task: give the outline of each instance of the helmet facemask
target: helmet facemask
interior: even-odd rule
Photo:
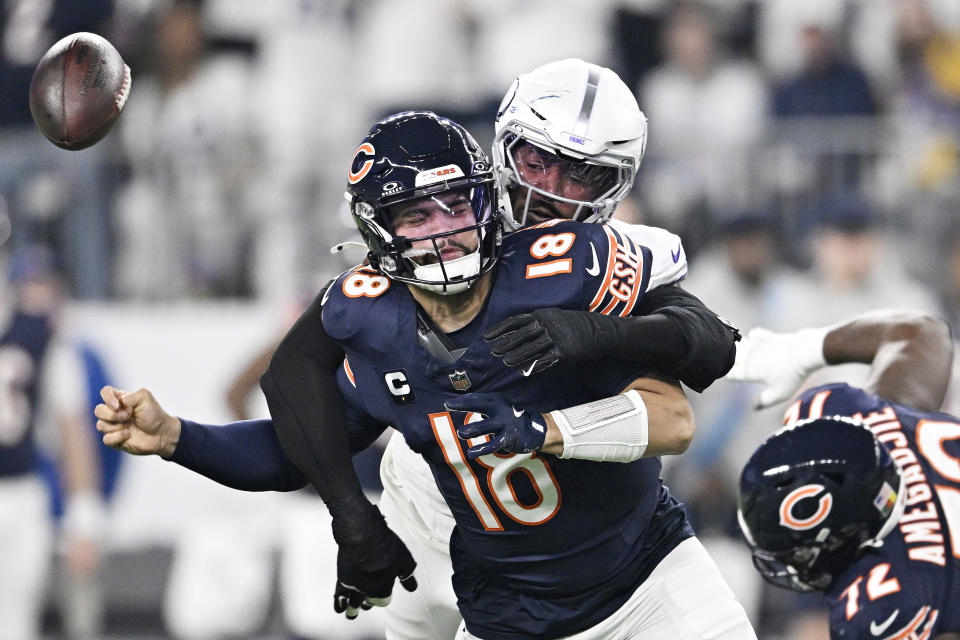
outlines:
[[[353,208],[355,218],[371,248],[369,256],[372,265],[390,278],[445,295],[459,293],[468,289],[475,280],[493,267],[499,250],[499,218],[493,209],[494,193],[491,180],[458,187],[421,189],[384,201],[378,208],[366,203],[356,203]]]
[[[752,558],[754,565],[765,580],[780,587],[802,592],[821,591],[828,589],[833,579],[832,575],[821,570],[814,570],[813,567],[820,556],[821,549],[818,545],[791,549],[787,551],[775,553],[757,549],[753,551]]]
[[[505,226],[511,230],[551,219],[569,219],[585,222],[603,222],[610,218],[619,202],[627,195],[632,187],[637,168],[629,157],[606,153],[603,157],[575,158],[541,141],[534,142],[507,128],[495,139],[493,152],[500,192],[501,211]]]
[[[827,526],[820,529],[816,538],[801,546],[797,546],[781,551],[771,551],[752,547],[753,563],[764,579],[777,586],[803,592],[828,590],[836,577],[860,555],[863,549],[876,545],[883,539],[879,536],[870,538],[865,524],[859,523],[845,526],[841,531],[834,533]]]

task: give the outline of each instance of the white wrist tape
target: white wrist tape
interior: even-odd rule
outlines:
[[[639,459],[646,449],[648,442],[648,419],[646,407],[638,391],[631,390],[623,394],[564,409],[554,411],[549,414],[555,421],[563,437],[563,451],[559,457],[599,461],[630,462]]]
[[[85,539],[94,539],[103,534],[106,523],[106,510],[104,502],[99,493],[92,491],[82,491],[67,498],[62,521],[62,529],[64,534],[69,537]]]

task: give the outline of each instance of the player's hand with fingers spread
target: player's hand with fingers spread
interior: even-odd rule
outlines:
[[[472,420],[457,430],[458,436],[464,440],[489,436],[487,440],[469,447],[466,453],[472,459],[498,451],[508,453],[525,453],[540,450],[544,445],[547,433],[546,423],[542,416],[519,411],[503,399],[501,395],[492,393],[470,393],[445,403],[447,410],[470,412],[481,416],[481,420]]]
[[[755,408],[762,409],[789,399],[810,374],[826,365],[823,353],[823,339],[829,329],[808,329],[787,333],[776,333],[764,328],[752,328],[738,344],[735,363],[725,379],[764,383],[764,387]]]
[[[536,309],[530,313],[514,315],[489,328],[483,335],[485,340],[492,343],[491,350],[494,356],[502,357],[505,364],[520,367],[523,375],[528,376],[540,372],[561,360],[577,362],[598,358],[597,349],[606,336],[616,328],[610,326],[610,319],[602,314],[555,308]]]
[[[165,457],[171,456],[179,440],[181,429],[181,424],[179,419],[166,413],[149,391],[144,389],[129,393],[117,389],[111,386],[104,386],[100,393],[103,402],[95,407],[94,413],[98,420],[96,425],[105,445],[136,455],[146,455],[155,454]]]

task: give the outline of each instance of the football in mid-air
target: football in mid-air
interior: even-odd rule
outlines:
[[[54,144],[64,149],[77,150],[86,148],[101,140],[111,129],[122,111],[130,92],[131,82],[130,70],[114,46],[101,36],[81,31],[65,37],[52,46],[39,61],[33,76],[29,93],[29,104],[34,121],[46,137]]]

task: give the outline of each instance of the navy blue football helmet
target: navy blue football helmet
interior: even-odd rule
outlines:
[[[466,290],[478,277],[492,268],[498,258],[501,233],[492,166],[487,156],[469,132],[457,123],[427,111],[411,111],[392,115],[376,123],[357,149],[348,174],[347,196],[353,218],[369,250],[368,258],[371,266],[392,279],[444,294],[452,294]],[[450,219],[460,216],[453,230],[404,236],[396,232],[397,217],[413,207],[441,212]],[[449,244],[457,242],[460,251],[449,251]],[[474,235],[461,242],[467,231]]]
[[[905,492],[899,467],[868,427],[848,417],[835,416],[802,421],[787,427],[768,438],[754,453],[741,473],[738,518],[741,529],[752,552],[755,566],[766,580],[776,585],[798,591],[826,591],[837,577],[868,547],[879,545],[897,523],[903,511]]]

